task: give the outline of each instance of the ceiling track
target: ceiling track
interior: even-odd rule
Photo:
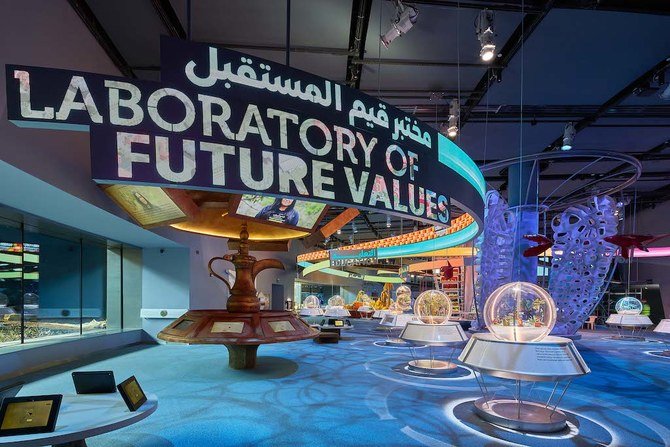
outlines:
[[[93,36],[123,76],[131,78],[136,78],[135,74],[131,68],[101,24],[85,0],[68,0],[68,2],[77,14]]]
[[[354,63],[354,61],[362,61],[364,57],[367,32],[369,23],[372,0],[353,0],[350,27],[349,45],[348,46],[349,54],[347,59],[346,76],[346,84],[351,87],[359,89],[362,71],[362,64],[358,63]]]
[[[177,37],[183,39],[187,39],[187,34],[169,0],[151,0],[153,6],[161,21],[166,28],[170,36]]]
[[[497,63],[502,68],[489,68],[480,80],[472,93],[461,109],[461,128],[465,125],[473,110],[479,103],[486,94],[491,84],[494,80],[500,81],[504,69],[511,61],[523,44],[539,25],[554,5],[554,0],[547,0],[544,4],[540,12],[536,14],[527,14],[522,18],[522,22],[517,27],[500,51]]]

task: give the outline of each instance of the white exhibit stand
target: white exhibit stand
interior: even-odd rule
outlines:
[[[31,447],[53,445],[59,447],[86,447],[86,439],[131,425],[146,418],[158,408],[158,401],[155,395],[147,396],[147,402],[135,412],[129,411],[120,394],[116,393],[105,394],[64,395],[57,420],[55,431],[50,433],[45,433],[0,437],[0,446]]]
[[[299,316],[304,317],[309,317],[320,316],[324,315],[324,313],[323,309],[319,308],[302,308],[301,310],[300,308]]]
[[[664,319],[659,322],[659,323],[654,330],[654,332],[665,333],[670,333],[670,319]]]
[[[467,336],[458,322],[447,322],[443,324],[427,324],[417,321],[413,321],[407,323],[404,329],[400,335],[400,339],[408,342],[413,346],[429,346],[429,358],[418,358],[412,348],[411,351],[413,359],[408,364],[408,369],[415,372],[431,375],[438,375],[451,373],[456,371],[458,367],[452,360],[455,349],[464,345],[467,340]],[[433,347],[453,347],[451,354],[447,360],[435,360],[433,353]]]
[[[548,336],[537,342],[521,342],[500,340],[490,333],[474,334],[459,357],[460,361],[477,372],[475,376],[485,396],[475,401],[475,412],[483,419],[498,425],[517,430],[532,432],[553,432],[565,429],[567,422],[567,416],[557,408],[572,379],[587,374],[590,370],[570,339],[560,337]],[[554,390],[546,402],[537,402],[521,396],[522,392],[521,381],[538,382],[555,382]],[[516,391],[513,398],[503,398],[488,390],[484,375],[516,381]],[[563,381],[568,382],[559,391],[559,384]]]
[[[392,314],[390,310],[388,309],[384,309],[382,310],[376,310],[373,315],[373,318],[378,319],[383,319],[386,315],[390,315]]]
[[[380,326],[388,327],[393,328],[403,328],[410,322],[415,322],[419,319],[413,314],[386,314],[380,323],[379,322]]]
[[[640,334],[647,328],[653,325],[653,324],[649,317],[644,315],[620,314],[611,314],[606,321],[607,325],[616,329],[617,329],[618,336],[614,336],[611,338],[622,340],[632,340],[641,341],[645,338]],[[622,331],[630,331],[630,334],[622,333]]]

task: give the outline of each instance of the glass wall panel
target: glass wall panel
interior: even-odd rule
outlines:
[[[23,303],[23,283],[22,279],[23,261],[23,251],[21,243],[21,229],[18,223],[0,217],[0,347],[21,342],[22,327],[21,322],[21,311]],[[37,274],[32,272],[32,264],[28,274],[32,277]]]
[[[127,247],[47,221],[0,207],[0,348],[27,342],[51,341],[66,337],[72,337],[140,327],[142,250],[132,247]]]

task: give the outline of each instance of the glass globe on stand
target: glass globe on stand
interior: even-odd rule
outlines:
[[[320,306],[320,301],[318,297],[314,295],[308,295],[303,302],[303,307],[306,308],[312,309],[319,308]]]
[[[446,324],[451,316],[452,310],[452,304],[450,299],[444,292],[437,290],[428,290],[420,294],[416,299],[414,306],[414,313],[420,321],[426,324]]]
[[[345,303],[343,298],[339,295],[333,295],[328,301],[328,306],[333,307],[343,307]]]
[[[523,342],[529,342],[540,341],[550,333],[556,322],[556,307],[554,301],[548,292],[538,285],[526,282],[512,282],[504,285],[495,290],[487,299],[484,309],[484,317],[487,327],[494,336],[501,340]]]
[[[404,311],[411,309],[411,290],[407,285],[402,285],[397,288],[395,292],[396,296],[396,302],[399,307]]]
[[[634,297],[630,296],[626,296],[617,301],[615,305],[615,309],[617,314],[630,315],[640,315],[643,310],[643,306],[642,302],[638,299]]]

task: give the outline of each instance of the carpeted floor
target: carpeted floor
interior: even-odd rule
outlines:
[[[420,446],[502,446],[523,445],[556,447],[609,445],[638,447],[670,445],[670,358],[653,357],[645,352],[667,349],[665,345],[653,341],[639,342],[609,340],[605,331],[586,333],[576,344],[593,373],[574,381],[560,405],[570,419],[569,429],[554,435],[528,435],[494,426],[480,420],[472,411],[472,401],[482,395],[470,371],[462,367],[452,378],[418,377],[405,369],[406,362],[412,358],[408,349],[378,346],[374,343],[384,339],[384,334],[373,330],[370,322],[357,322],[355,329],[346,333],[340,344],[320,345],[310,341],[262,346],[259,351],[259,367],[252,371],[234,371],[227,368],[227,354],[224,346],[197,346],[161,345],[123,351],[116,357],[87,365],[79,370],[112,369],[119,381],[134,373],[147,393],[159,396],[159,409],[148,419],[121,430],[89,439],[90,447],[239,446]],[[26,385],[19,394],[74,393],[70,372],[63,372]],[[500,395],[510,392],[509,383],[491,379],[487,383]],[[548,395],[552,387],[545,385],[533,389],[534,396]],[[438,356],[449,356],[449,350],[434,350]]]

